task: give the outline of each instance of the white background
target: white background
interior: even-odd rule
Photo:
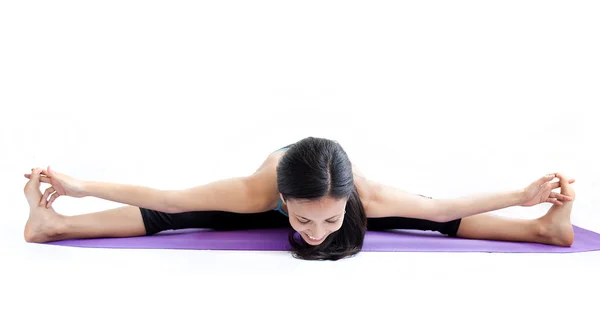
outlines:
[[[293,259],[285,253],[78,249],[27,244],[21,238],[28,211],[23,195],[24,173],[37,166],[48,166],[78,178],[169,188],[183,188],[226,177],[252,173],[270,152],[309,135],[338,140],[367,177],[411,191],[437,197],[452,197],[491,191],[521,188],[546,173],[562,172],[576,179],[577,199],[571,220],[577,225],[600,232],[600,200],[597,108],[600,101],[600,7],[595,1],[420,1],[416,2],[378,1],[119,1],[93,2],[71,1],[4,1],[0,6],[0,195],[3,211],[0,221],[0,289],[4,290],[0,315],[20,316],[26,313],[68,316],[89,315],[107,316],[208,314],[225,315],[313,315],[359,313],[480,316],[549,315],[598,316],[593,294],[583,289],[598,286],[599,252],[577,254],[363,253],[355,258],[332,263],[312,263]],[[72,215],[119,206],[93,198],[59,198],[54,207],[63,214]],[[497,212],[508,216],[530,218],[544,214],[548,204],[529,208],[511,208]]]

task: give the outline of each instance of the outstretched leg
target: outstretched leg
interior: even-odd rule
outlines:
[[[39,180],[39,170],[35,170],[25,188],[25,195],[30,207],[30,214],[24,230],[25,241],[40,243],[59,240],[110,237],[125,237],[147,235],[151,235],[161,231],[168,230],[191,228],[209,228],[219,230],[234,230],[289,227],[289,220],[277,211],[268,211],[259,213],[247,214],[218,211],[194,211],[179,213],[168,213],[132,206],[128,206],[91,213],[73,216],[66,216],[56,213],[52,207],[46,208],[44,202],[40,203],[42,196]]]
[[[570,218],[575,196],[575,192],[572,186],[568,183],[568,179],[560,177],[561,194],[569,196],[574,199],[570,201],[564,201],[562,206],[553,205],[544,216],[536,219],[514,219],[486,213],[463,218],[459,227],[457,234],[458,237],[474,239],[528,242],[562,246],[571,246],[574,240],[574,233]]]
[[[30,208],[30,213],[24,229],[24,237],[27,242],[41,243],[58,240],[82,238],[109,237],[119,237],[136,236],[146,234],[139,208],[130,206],[122,207],[99,212],[73,216],[65,216],[57,213],[53,207],[47,208],[42,200],[42,194],[40,190],[39,170],[35,170],[24,188],[24,192]]]

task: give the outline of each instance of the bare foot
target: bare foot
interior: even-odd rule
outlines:
[[[574,235],[573,228],[570,217],[575,197],[575,192],[567,177],[560,174],[556,176],[560,179],[561,194],[574,198],[570,201],[564,201],[562,206],[553,205],[546,214],[539,219],[542,226],[542,235],[548,244],[570,247],[574,240]]]
[[[60,234],[63,225],[62,216],[55,212],[53,208],[46,208],[45,204],[42,200],[42,194],[40,190],[40,182],[39,180],[41,169],[34,169],[34,170],[30,179],[24,187],[24,193],[30,207],[30,213],[24,229],[24,237],[27,242],[43,243],[50,241],[55,237]]]

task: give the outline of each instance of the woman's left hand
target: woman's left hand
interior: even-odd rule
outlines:
[[[538,204],[548,202],[560,206],[565,202],[572,201],[574,198],[552,191],[552,190],[560,187],[560,182],[550,182],[557,177],[565,177],[562,175],[557,173],[547,175],[533,182],[523,190],[523,197],[521,206],[533,206]],[[569,184],[572,184],[575,180],[573,179],[569,179]]]

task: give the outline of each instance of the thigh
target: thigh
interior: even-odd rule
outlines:
[[[383,218],[368,218],[367,225],[368,230],[375,231],[380,231],[398,229],[412,230],[435,231],[451,236],[456,236],[462,219],[458,219],[446,222],[437,222],[428,220],[402,217],[385,217]],[[419,195],[429,199],[433,199],[432,197],[424,195]]]
[[[367,218],[367,229],[373,231],[380,231],[398,229],[415,230],[432,231],[436,231],[449,236],[456,236],[462,219],[458,219],[446,222],[436,222],[428,220],[400,217],[384,217],[382,218]]]
[[[237,213],[221,211],[194,211],[179,213],[167,213],[150,209],[140,208],[147,236],[166,230],[172,230],[192,228],[204,228],[218,230],[239,230],[254,229],[283,228],[289,226],[289,219],[277,211],[267,211],[259,213]]]

